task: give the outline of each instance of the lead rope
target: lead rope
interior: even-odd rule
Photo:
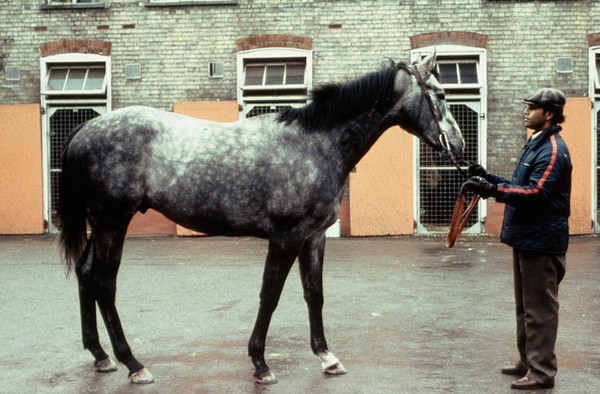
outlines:
[[[479,201],[480,197],[478,194],[474,194],[471,200],[465,209],[465,182],[461,187],[459,194],[454,206],[450,227],[445,243],[446,248],[452,248],[458,239],[469,220]]]

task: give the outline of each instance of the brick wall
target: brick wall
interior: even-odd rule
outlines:
[[[570,97],[583,97],[588,90],[588,70],[587,53],[590,43],[598,44],[595,26],[600,26],[600,3],[592,0],[384,0],[362,1],[340,0],[239,0],[237,5],[160,7],[146,7],[143,0],[112,0],[103,8],[47,10],[41,7],[43,0],[1,1],[0,22],[0,104],[39,103],[39,60],[42,49],[62,40],[86,40],[111,43],[113,108],[142,103],[170,110],[174,102],[236,100],[236,52],[256,36],[276,38],[286,36],[299,37],[301,45],[310,45],[314,52],[314,84],[355,77],[377,68],[378,59],[385,56],[408,61],[411,43],[444,38],[450,43],[460,35],[488,48],[488,161],[493,170],[509,175],[524,138],[524,132],[519,115],[521,109],[520,98],[537,87],[551,85],[563,90]],[[573,74],[556,74],[553,61],[559,56],[573,56]],[[125,63],[141,63],[142,80],[126,81],[124,73]],[[7,82],[4,77],[5,64],[21,66],[20,82]],[[210,61],[223,62],[225,75],[222,79],[209,78],[207,70]]]

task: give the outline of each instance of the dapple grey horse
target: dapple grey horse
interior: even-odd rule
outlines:
[[[464,143],[458,126],[448,110],[443,89],[433,75],[436,57],[430,56],[414,64],[382,64],[382,69],[351,81],[318,87],[312,93],[309,105],[226,124],[216,123],[140,106],[119,109],[86,122],[71,133],[65,144],[59,198],[60,241],[67,267],[75,266],[79,287],[83,345],[92,353],[98,371],[116,371],[116,364],[101,347],[97,328],[96,304],[105,323],[116,358],[128,368],[130,380],[135,383],[151,383],[153,376],[134,356],[126,340],[115,304],[117,274],[128,224],[136,212],[153,208],[173,221],[188,228],[210,234],[263,237],[269,240],[257,318],[247,347],[255,369],[254,378],[258,383],[273,383],[278,381],[263,359],[268,328],[290,269],[297,257],[310,321],[310,342],[313,352],[320,358],[325,374],[342,374],[346,372],[339,360],[330,352],[324,334],[322,314],[323,303],[322,274],[326,229],[336,221],[346,180],[352,169],[386,130],[397,124],[455,161],[460,159]]]

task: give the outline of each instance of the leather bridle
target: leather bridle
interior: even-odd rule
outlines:
[[[463,159],[455,157],[451,149],[446,132],[441,129],[440,122],[440,116],[439,112],[435,106],[431,96],[431,94],[426,85],[426,81],[432,76],[432,72],[428,72],[423,76],[422,76],[416,65],[406,65],[400,62],[397,67],[402,69],[414,76],[428,105],[438,130],[438,136],[440,144],[442,147],[448,154],[453,164],[462,175],[466,178],[467,174],[460,166],[461,163],[468,163]]]

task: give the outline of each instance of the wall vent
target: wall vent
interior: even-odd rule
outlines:
[[[210,62],[209,65],[209,76],[212,78],[223,78],[224,74],[224,64],[221,62]]]
[[[5,79],[8,81],[20,81],[20,67],[15,65],[6,65],[5,68]]]
[[[142,75],[141,74],[141,64],[139,63],[129,63],[131,64],[126,64],[125,69],[125,73],[127,81],[128,80],[140,80]]]
[[[573,71],[573,61],[572,57],[558,57],[557,56],[555,65],[557,74],[558,73],[572,73]]]

